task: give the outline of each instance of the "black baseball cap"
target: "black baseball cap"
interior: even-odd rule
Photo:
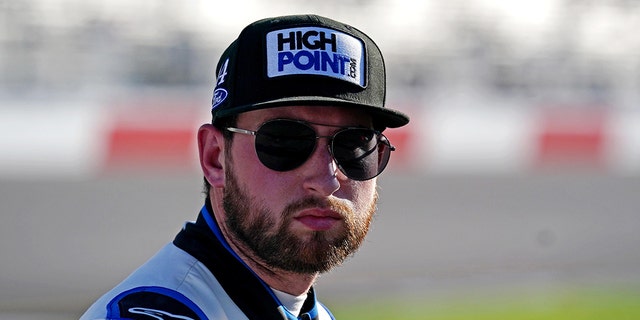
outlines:
[[[212,121],[247,111],[287,105],[326,105],[351,107],[364,110],[373,116],[375,126],[382,129],[400,127],[410,122],[408,116],[396,110],[385,108],[386,86],[385,64],[380,50],[373,40],[359,30],[346,24],[319,15],[292,15],[264,19],[254,22],[243,29],[239,36],[223,53],[216,67],[217,78],[212,100]]]

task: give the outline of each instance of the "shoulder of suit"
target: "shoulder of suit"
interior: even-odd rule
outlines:
[[[107,305],[107,319],[157,319],[206,320],[207,318],[203,311],[192,301],[184,295],[174,290],[162,287],[148,286],[133,288],[123,292],[114,297]]]

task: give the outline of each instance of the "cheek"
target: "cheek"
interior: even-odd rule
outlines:
[[[250,196],[252,201],[256,201],[270,210],[278,210],[277,206],[282,204],[287,195],[290,195],[291,190],[284,182],[282,173],[276,172],[265,167],[259,160],[252,145],[247,146],[242,147],[234,148],[230,167],[238,181],[238,183]]]
[[[344,189],[348,189],[348,191],[352,196],[352,200],[354,207],[358,213],[366,214],[371,207],[373,202],[375,202],[377,195],[375,179],[368,181],[354,181],[349,185],[344,187]]]
[[[255,152],[253,144],[249,143],[248,139],[236,139],[233,144],[231,159],[226,159],[231,162],[231,166],[236,176],[240,181],[248,183],[252,185],[260,185],[264,175],[263,171],[267,169],[260,163]]]

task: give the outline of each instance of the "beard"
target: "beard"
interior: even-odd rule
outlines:
[[[310,197],[288,204],[278,216],[258,203],[248,195],[246,191],[240,187],[237,180],[231,170],[226,170],[226,184],[223,197],[223,207],[226,212],[226,226],[240,242],[246,246],[254,255],[271,267],[295,273],[310,274],[325,272],[341,264],[345,259],[354,254],[361,245],[367,233],[376,209],[377,193],[364,214],[357,214],[348,206],[335,199],[323,199]],[[299,235],[293,232],[290,227],[294,215],[300,210],[314,207],[329,208],[342,216],[342,226],[323,231],[314,231]]]

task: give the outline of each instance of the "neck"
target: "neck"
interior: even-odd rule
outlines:
[[[279,269],[268,265],[263,261],[257,257],[249,250],[240,244],[227,234],[223,233],[232,248],[249,267],[269,286],[274,289],[293,295],[298,296],[307,293],[315,281],[318,275],[317,273],[309,274],[296,273]]]

